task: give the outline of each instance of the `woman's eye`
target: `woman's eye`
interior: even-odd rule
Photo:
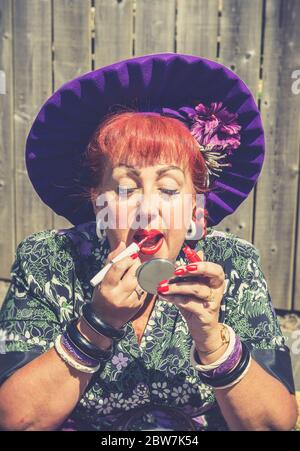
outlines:
[[[160,191],[164,194],[168,195],[169,196],[173,196],[179,194],[179,191],[175,190],[167,189],[160,189]]]
[[[118,186],[117,190],[119,195],[122,196],[127,196],[128,194],[132,194],[135,190],[137,188],[130,188],[122,186]]]
[[[117,191],[119,196],[124,197],[125,197],[132,194],[132,193],[138,189],[139,188],[130,188],[123,186],[118,186]],[[161,188],[159,189],[161,193],[169,197],[179,194],[179,191],[175,190]]]

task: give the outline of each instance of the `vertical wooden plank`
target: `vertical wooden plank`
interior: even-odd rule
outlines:
[[[260,180],[258,184],[256,204],[255,243],[261,254],[264,271],[270,284],[270,289],[274,304],[277,308],[290,309],[292,305],[292,284],[295,252],[294,248],[298,184],[300,126],[299,122],[300,106],[300,96],[292,93],[292,73],[300,67],[300,29],[299,25],[300,9],[300,2],[296,0],[266,0],[266,21],[264,47],[262,107],[262,112],[267,144],[266,160],[263,171],[264,175]]]
[[[0,310],[3,303],[5,297],[7,293],[10,283],[9,281],[0,280]]]
[[[222,7],[220,21],[220,50],[219,61],[238,74],[249,87],[255,98],[257,99],[258,94],[260,67],[260,58],[262,27],[263,0],[254,0],[250,2],[245,2],[242,0],[226,0],[222,2]],[[253,189],[247,199],[241,204],[236,212],[223,220],[219,225],[219,229],[229,231],[248,241],[252,241],[254,197],[254,191]]]
[[[296,245],[295,250],[296,254],[295,256],[294,277],[294,281],[293,306],[293,310],[300,312],[300,141],[299,143],[299,157],[298,180],[298,196],[297,194],[298,202],[298,211],[296,237],[295,236],[296,241]],[[300,87],[299,80],[300,78],[298,74],[297,90],[295,92],[299,99],[300,96]],[[298,70],[300,69],[295,69]]]
[[[61,0],[59,1],[53,1],[53,49],[54,57],[53,66],[54,90],[58,89],[61,85],[78,76],[91,70],[91,34],[92,30],[91,17],[91,0]],[[70,222],[61,216],[59,216],[53,212],[55,228],[67,228],[73,226]]]
[[[177,31],[176,46],[177,52],[200,56],[211,59],[216,60],[217,56],[218,24],[218,16],[219,0],[210,0],[209,2],[206,0],[178,0],[177,9]]]
[[[114,0],[110,1],[104,0],[95,0],[95,68],[101,67],[132,56],[133,34],[133,0],[126,0],[120,1]]]
[[[24,150],[27,135],[35,117],[45,100],[51,95],[52,87],[51,54],[51,0],[28,0],[24,1],[14,0],[13,4],[14,18],[13,22],[14,56],[14,79],[15,101],[14,121],[15,141],[16,175],[16,238],[18,242],[26,236],[36,231],[52,227],[52,212],[39,198],[32,187],[25,168]]]
[[[12,34],[12,4],[11,0],[0,0],[0,69],[5,75],[5,85],[0,95],[0,200],[0,278],[8,278],[10,274],[10,268],[14,257],[15,239],[15,226],[14,187],[14,164],[13,141],[13,83],[12,79],[13,75]]]
[[[96,69],[113,63],[120,60],[132,57],[133,37],[134,0],[125,0],[121,1],[94,0],[93,13],[94,22],[93,31],[94,52],[93,57],[93,67]]]
[[[175,0],[166,0],[162,1],[158,0],[146,1],[138,0],[136,3],[136,15],[135,38],[135,55],[139,56],[139,55],[164,52],[173,52],[175,49],[175,26],[176,4]]]

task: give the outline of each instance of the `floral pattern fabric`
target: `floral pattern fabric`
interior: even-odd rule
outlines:
[[[190,352],[192,341],[186,322],[176,306],[159,297],[155,303],[139,346],[130,320],[126,325],[126,336],[117,343],[113,357],[102,365],[99,371],[93,376],[87,390],[73,411],[68,422],[61,428],[79,429],[112,430],[124,429],[135,430],[228,430],[215,398],[213,389],[202,383],[197,372],[190,364]],[[93,289],[89,281],[102,267],[110,250],[107,238],[99,239],[96,234],[96,222],[92,221],[67,229],[41,231],[28,236],[17,247],[16,258],[11,270],[11,283],[0,314],[0,358],[2,353],[36,350],[43,353],[53,346],[56,336],[63,332],[71,319],[80,315],[83,304],[91,300]],[[229,233],[225,233],[209,228],[206,237],[198,242],[197,249],[203,249],[206,260],[218,263],[223,267],[226,278],[226,286],[222,302],[219,321],[229,324],[251,348],[287,350],[271,302],[266,281],[261,269],[258,250],[251,244]],[[181,264],[187,262],[181,249],[177,259]]]

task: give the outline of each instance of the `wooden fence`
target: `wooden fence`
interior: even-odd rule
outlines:
[[[300,309],[300,236],[299,195],[300,90],[300,0],[30,0],[0,0],[0,70],[6,81],[6,92],[0,95],[0,275],[2,292],[7,289],[16,245],[26,236],[35,231],[72,225],[55,215],[39,200],[28,179],[24,162],[24,147],[27,134],[35,116],[46,99],[65,82],[92,69],[135,55],[160,52],[179,52],[203,56],[223,63],[238,73],[250,87],[261,109],[266,134],[267,152],[263,173],[254,191],[233,216],[223,221],[217,229],[228,230],[254,243],[260,250],[263,267],[275,306],[285,310]]]

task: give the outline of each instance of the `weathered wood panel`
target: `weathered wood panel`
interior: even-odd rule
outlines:
[[[0,269],[1,267],[0,277],[7,278],[9,277],[11,263],[13,259],[15,247],[15,216],[14,193],[14,182],[15,178],[14,165],[13,136],[13,75],[12,34],[12,4],[10,0],[0,0],[0,69],[4,74],[5,86],[3,86],[3,93],[0,93],[0,198]]]
[[[219,61],[237,73],[250,88],[255,98],[257,99],[259,86],[262,26],[263,0],[254,0],[250,2],[246,2],[242,0],[227,0],[223,2],[220,19],[220,42]],[[242,238],[250,241],[252,240],[254,197],[254,189],[249,196],[240,206],[234,215],[231,215],[223,220],[219,227],[222,230],[226,230],[236,234]]]
[[[123,59],[129,58],[132,54],[133,40],[133,0],[113,1],[99,0],[95,0],[95,68],[101,67]]]
[[[270,286],[270,290],[276,308],[290,309],[292,305],[292,287],[294,266],[295,244],[295,231],[299,174],[299,140],[300,126],[299,122],[300,106],[300,97],[292,93],[292,72],[300,67],[300,53],[299,49],[300,31],[299,23],[300,11],[300,2],[293,0],[282,1],[278,0],[266,0],[266,14],[263,67],[263,82],[262,103],[261,107],[266,135],[267,151],[263,174],[258,183],[255,220],[255,243],[261,253],[263,268]]]
[[[33,121],[45,100],[51,95],[52,87],[51,42],[51,0],[28,0],[24,1],[14,0],[13,5],[14,16],[13,21],[14,61],[14,91],[15,95],[14,116],[15,149],[16,169],[16,239],[17,243],[26,236],[34,232],[52,227],[52,212],[39,198],[35,192],[29,180],[25,166],[24,154],[26,138]]]
[[[135,36],[135,48],[134,52],[137,56],[145,54],[164,52],[173,52],[175,49],[175,28],[176,2],[173,0],[164,0],[163,2],[159,0],[145,1],[137,0],[136,5]]]
[[[295,250],[296,254],[295,259],[294,274],[293,272],[294,277],[294,281],[293,285],[294,289],[293,296],[293,306],[292,306],[294,310],[300,311],[300,184],[298,180],[298,212],[297,225],[296,238],[295,236],[296,242],[296,246]],[[300,87],[300,83],[298,83],[298,90],[300,91]],[[300,173],[300,165],[298,171],[298,178]],[[300,92],[297,94],[300,98]],[[299,145],[299,154],[300,152],[300,143]]]
[[[218,29],[218,16],[219,0],[212,0],[208,2],[207,0],[178,0],[177,13],[177,25],[176,52],[194,55],[200,55],[207,58],[216,60],[217,55]]]
[[[61,85],[74,78],[92,69],[91,62],[91,36],[92,30],[91,13],[91,4],[90,0],[60,0],[53,2],[53,75],[54,90],[58,89]],[[63,228],[72,227],[71,223],[63,217],[53,213],[54,219],[54,228]]]
[[[0,309],[2,305],[5,297],[7,293],[10,283],[11,282],[0,280]]]

